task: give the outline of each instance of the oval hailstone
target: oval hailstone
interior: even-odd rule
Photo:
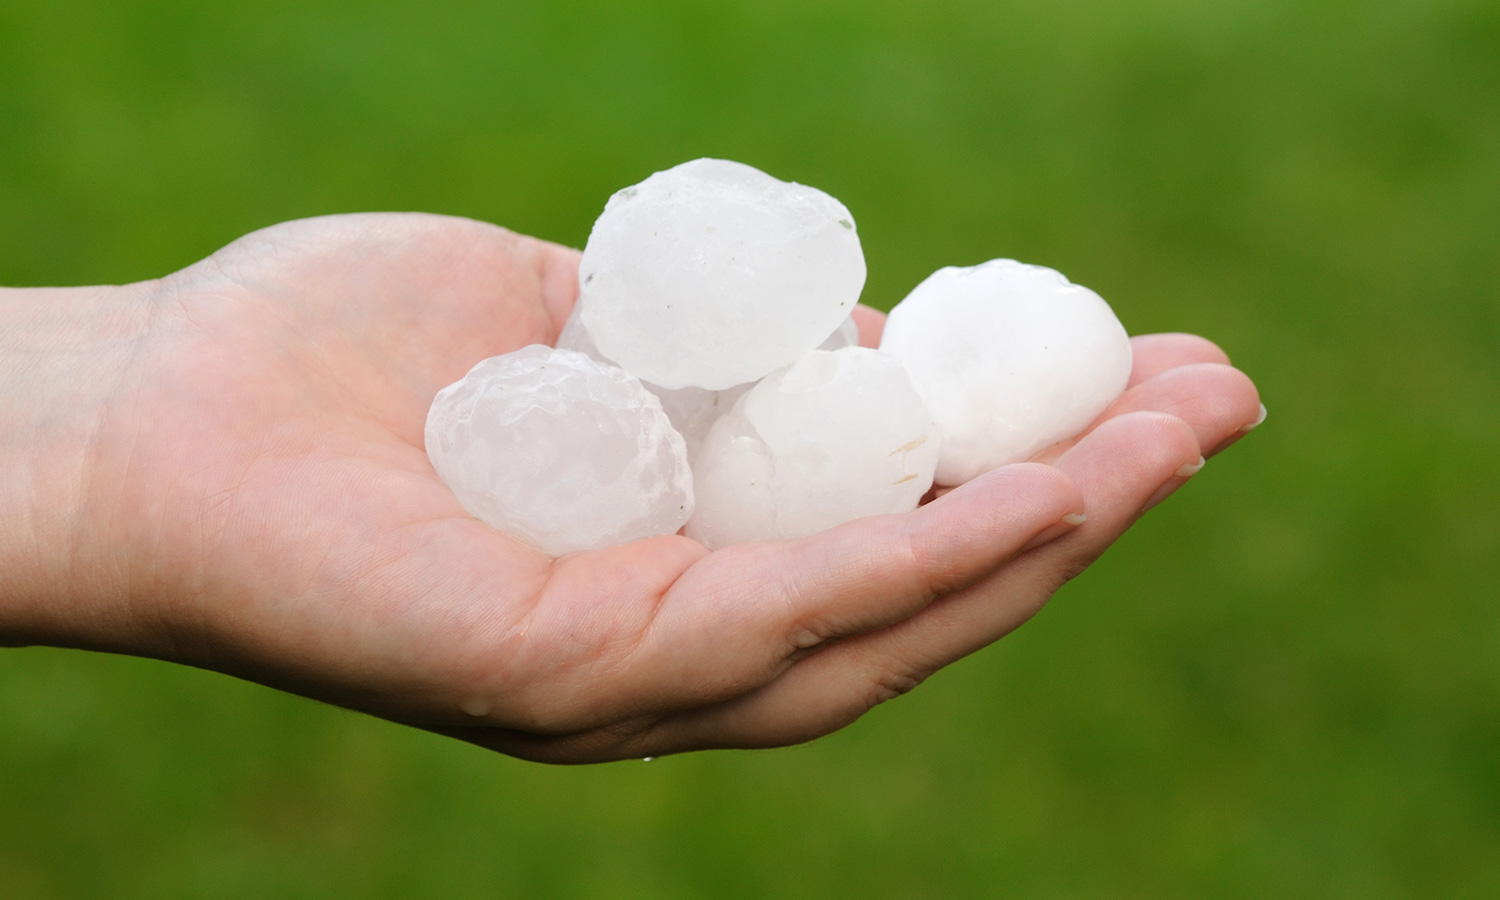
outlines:
[[[729,411],[737,400],[756,383],[751,382],[720,390],[691,387],[672,390],[660,387],[649,382],[643,382],[644,386],[659,398],[673,426],[682,436],[687,448],[689,463],[694,462],[713,422]],[[580,318],[580,305],[576,304],[557,340],[557,348],[579,351],[608,365]],[[851,314],[817,348],[831,351],[858,344],[858,328]]]
[[[462,379],[439,392],[429,411],[425,432],[426,450],[438,474],[468,512],[495,528],[525,540],[552,555],[613,545],[650,536],[676,533],[693,511],[693,487],[682,437],[671,427],[659,401],[628,373],[575,352],[535,345],[481,362]]]
[[[889,313],[880,347],[903,361],[916,388],[943,429],[944,440],[935,480],[942,485],[958,485],[992,468],[1024,460],[1049,445],[1079,433],[1123,391],[1131,371],[1132,355],[1127,333],[1106,302],[1090,289],[1073,284],[1053,269],[1002,259],[967,268],[945,267],[926,279]]]
[[[750,166],[725,160],[699,159],[656,174],[612,196],[589,236],[579,269],[581,318],[603,355],[642,380],[669,389],[692,387],[721,390],[756,380],[818,346],[854,310],[867,273],[852,215],[839,201],[816,189],[778,180]]]
[[[863,516],[912,511],[931,486],[939,452],[940,432],[897,359],[876,350],[852,347],[836,351],[811,351],[790,367],[773,373],[750,390],[710,430],[695,464],[696,512],[687,524],[687,535],[714,549],[741,541],[807,536]]]

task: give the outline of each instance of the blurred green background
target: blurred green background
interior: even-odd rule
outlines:
[[[887,308],[934,268],[1006,255],[1054,266],[1107,297],[1131,331],[1191,330],[1215,337],[1263,389],[1269,422],[1208,468],[1023,629],[837,735],[801,748],[566,769],[533,765],[212,674],[146,661],[43,649],[0,650],[0,897],[82,897],[1491,898],[1500,896],[1500,178],[1500,4],[1492,0],[905,2],[862,0],[293,2],[6,0],[0,6],[0,284],[116,283],[166,274],[248,231],[294,216],[412,208],[469,216],[578,246],[611,191],[697,155],[730,157],[829,191],[855,211],[870,268],[865,300]]]

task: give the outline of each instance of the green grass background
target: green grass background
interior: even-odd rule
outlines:
[[[865,300],[887,308],[934,268],[1006,255],[1054,266],[1107,297],[1132,331],[1191,330],[1215,337],[1263,389],[1269,422],[1198,476],[1022,630],[838,734],[805,747],[576,768],[541,767],[204,672],[145,661],[45,649],[0,650],[0,897],[89,897],[1484,898],[1500,896],[1500,14],[1496,0],[1052,0],[758,0],[603,2],[7,0],[0,4],[0,284],[117,283],[165,274],[262,225],[313,214],[396,208],[458,213],[579,246],[610,191],[703,154],[733,158],[830,191],[855,211],[870,268]]]

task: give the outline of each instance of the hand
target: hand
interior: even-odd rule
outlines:
[[[669,536],[553,559],[468,517],[431,470],[421,440],[431,397],[482,358],[555,338],[576,296],[577,253],[476,222],[419,215],[361,215],[292,222],[255,233],[163,281],[77,293],[0,292],[0,435],[0,461],[12,464],[0,487],[0,641],[51,643],[141,654],[211,668],[536,760],[577,763],[705,748],[775,746],[824,735],[1021,624],[1117,538],[1146,507],[1182,483],[1193,464],[1232,440],[1258,418],[1256,391],[1210,342],[1180,334],[1138,338],[1132,387],[1083,437],[1032,462],[992,471],[907,515],[864,519],[803,540],[744,544],[711,553],[686,537]],[[862,311],[862,340],[877,339],[880,314]]]

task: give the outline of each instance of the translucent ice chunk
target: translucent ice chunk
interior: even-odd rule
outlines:
[[[860,517],[912,511],[931,485],[941,442],[939,429],[917,395],[900,363],[886,353],[852,346],[835,352],[812,351],[788,368],[774,372],[754,387],[712,426],[695,464],[697,511],[687,525],[687,534],[713,549],[745,540],[806,536]]]
[[[691,387],[674,390],[661,389],[648,384],[647,388],[658,396],[669,419],[683,437],[691,464],[697,461],[703,443],[713,424],[731,409],[740,397],[753,388],[754,382],[720,390],[712,390]]]
[[[653,175],[642,183],[614,194],[593,227],[580,265],[581,317],[603,355],[645,381],[669,389],[692,387],[720,390],[756,380],[818,346],[853,311],[867,272],[852,216],[840,202],[816,189],[778,180],[745,164],[702,158]]]
[[[582,353],[598,361],[613,364],[600,353],[596,344],[581,321],[581,305],[576,302],[558,337],[555,345],[557,349],[564,349]]]
[[[602,355],[581,319],[581,304],[576,303],[556,342],[556,348],[581,352],[599,361],[614,364]],[[841,321],[837,327],[816,349],[832,351],[859,344],[859,334],[857,324],[852,314]],[[651,382],[645,382],[650,388]]]
[[[859,334],[856,322],[851,314],[840,323],[837,329],[824,340],[816,349],[832,351],[859,344]]]
[[[429,410],[425,433],[426,449],[435,469],[467,511],[493,527],[523,539],[552,555],[602,547],[645,537],[677,532],[693,511],[693,486],[682,439],[669,423],[658,399],[627,373],[576,352],[534,345],[480,362],[464,378],[439,392]]]
[[[690,387],[672,390],[644,381],[646,388],[658,396],[673,426],[682,436],[686,444],[690,463],[696,460],[700,447],[714,421],[729,411],[739,397],[753,386],[752,382],[718,390]],[[558,339],[556,347],[581,352],[608,364],[582,322],[579,308],[576,304]],[[854,319],[850,315],[818,347],[824,350],[835,350],[858,344],[858,331]]]
[[[967,268],[947,267],[931,275],[889,313],[880,348],[903,361],[917,390],[943,429],[944,442],[935,480],[942,485],[959,485],[990,469],[1026,459],[1043,448],[1079,433],[1123,391],[1131,371],[1132,355],[1128,335],[1106,302],[1090,289],[1073,284],[1053,269],[1002,259]]]

